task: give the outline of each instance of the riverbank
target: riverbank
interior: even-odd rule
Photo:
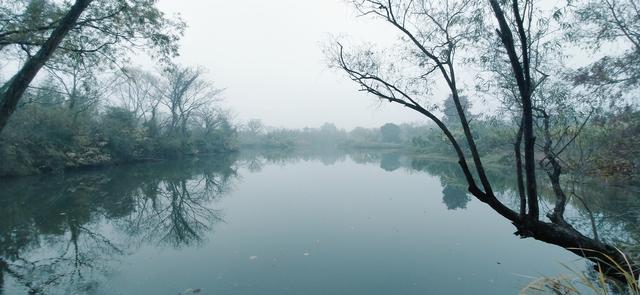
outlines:
[[[129,165],[150,162],[159,162],[183,158],[193,158],[201,156],[211,157],[209,156],[227,155],[237,153],[238,149],[231,148],[206,151],[200,151],[194,150],[188,153],[184,152],[175,152],[171,154],[146,154],[132,155],[126,158],[119,157],[110,152],[106,145],[99,147],[88,147],[66,151],[57,151],[46,147],[40,150],[40,152],[28,154],[28,150],[19,152],[7,151],[6,146],[2,153],[0,171],[0,178],[15,178],[34,175],[45,174],[61,174],[70,171],[89,169],[96,169],[113,166]]]
[[[45,106],[37,104],[29,104],[18,109],[7,126],[0,135],[0,177],[19,176],[47,173],[61,173],[68,169],[86,168],[185,157],[201,154],[213,154],[237,150],[237,130],[224,114],[219,114],[211,118],[207,117],[207,124],[192,118],[192,122],[183,128],[178,128],[171,120],[160,117],[142,118],[132,111],[122,107],[108,107],[77,112],[63,105]]]
[[[576,175],[580,172],[585,179],[592,179],[599,183],[605,182],[614,185],[640,185],[640,172],[637,168],[626,165],[616,165],[616,163],[603,164],[600,161],[587,166],[583,171],[578,171],[571,166],[565,167],[565,173],[569,175]],[[414,147],[390,144],[379,144],[364,145],[354,145],[342,146],[339,148],[347,152],[352,151],[373,151],[383,153],[400,153],[411,156],[414,160],[437,160],[446,161],[457,164],[458,160],[454,153],[448,153],[435,150],[427,150]],[[512,169],[513,161],[513,155],[511,151],[499,150],[495,150],[491,153],[487,153],[481,154],[481,159],[485,168],[500,169]],[[543,154],[536,154],[537,163],[543,158]],[[467,158],[468,164],[473,166],[471,159]]]

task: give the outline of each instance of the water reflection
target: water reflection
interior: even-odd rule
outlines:
[[[640,255],[640,199],[636,198],[640,191],[640,187],[631,185],[616,183],[605,183],[595,180],[585,180],[585,182],[576,186],[567,211],[567,219],[584,233],[596,235],[601,239],[629,249],[629,252]],[[325,149],[320,151],[296,151],[281,153],[272,151],[266,155],[260,152],[244,153],[241,157],[242,161],[250,163],[256,161],[266,164],[295,162],[300,161],[321,161],[326,164],[349,159],[359,164],[372,164],[390,172],[403,168],[410,173],[422,172],[438,177],[442,188],[442,201],[448,210],[465,209],[473,199],[467,192],[465,178],[456,162],[448,159],[383,150],[352,150],[347,152],[338,150]],[[503,167],[488,167],[487,173],[496,194],[506,204],[516,210],[518,205],[516,191],[514,173]],[[551,187],[541,187],[542,208],[549,208],[555,201]]]
[[[6,281],[12,280],[17,287],[31,294],[50,294],[54,292],[62,294],[80,293],[91,294],[101,280],[112,271],[110,262],[122,257],[144,242],[178,247],[191,245],[200,242],[203,236],[216,222],[221,220],[220,212],[211,208],[212,202],[223,195],[237,174],[233,165],[235,158],[228,156],[215,159],[181,161],[129,166],[93,171],[80,171],[61,176],[44,176],[3,181],[3,189],[0,193],[0,291]]]
[[[391,172],[396,170],[402,167],[402,163],[400,161],[400,155],[395,153],[386,153],[388,154],[383,154],[380,160],[380,166],[383,170]]]
[[[226,194],[239,177],[238,168],[243,168],[250,172],[257,172],[269,165],[286,165],[303,161],[318,161],[328,165],[347,160],[395,173],[400,169],[410,173],[424,173],[437,177],[441,185],[443,206],[450,210],[465,210],[473,200],[466,192],[463,176],[455,162],[399,153],[361,150],[347,153],[329,149],[313,151],[248,151],[241,154],[207,159],[195,159],[135,165],[69,173],[63,176],[43,176],[9,180],[1,180],[3,189],[0,193],[0,295],[8,287],[6,293],[55,294],[93,294],[117,269],[117,260],[126,260],[127,255],[146,245],[174,248],[193,247],[206,242],[205,238],[223,218],[223,212],[216,208],[215,202]],[[580,186],[576,192],[581,198],[573,198],[570,210],[571,222],[588,233],[594,223],[602,239],[608,239],[621,245],[637,245],[640,237],[638,228],[640,201],[630,196],[638,195],[635,188],[595,184]],[[496,192],[507,201],[512,199],[515,207],[513,173],[499,169],[490,169],[488,173]],[[286,186],[287,180],[281,182],[272,184]],[[434,192],[424,192],[426,197]]]
[[[443,196],[443,201],[446,205],[448,210],[466,209],[468,201],[471,201],[471,197],[468,196],[466,189],[461,188],[455,185],[445,185],[443,191],[442,190]]]

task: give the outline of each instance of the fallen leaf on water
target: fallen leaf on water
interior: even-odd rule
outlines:
[[[185,290],[181,293],[178,293],[178,295],[187,294],[198,294],[202,292],[202,290],[201,288],[197,288],[193,289],[191,288],[189,288]]]

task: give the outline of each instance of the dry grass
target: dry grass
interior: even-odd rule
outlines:
[[[520,295],[546,294],[563,295],[610,295],[619,294],[640,295],[640,289],[638,285],[637,273],[628,267],[624,267],[606,255],[604,256],[609,260],[601,262],[608,265],[615,271],[621,275],[622,280],[616,280],[607,276],[600,265],[591,272],[580,272],[564,264],[561,264],[570,271],[570,275],[555,277],[545,277],[537,279],[528,285],[520,291]],[[625,265],[630,265],[629,260]],[[586,252],[589,250],[582,250]]]

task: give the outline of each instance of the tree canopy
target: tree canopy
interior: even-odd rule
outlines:
[[[18,1],[3,1],[0,10],[0,53],[11,62],[19,61],[21,65],[17,73],[0,88],[0,133],[16,108],[25,91],[44,65],[52,73],[63,83],[69,80],[68,76],[71,72],[72,80],[79,76],[92,77],[102,67],[121,67],[133,51],[143,50],[165,63],[178,54],[177,42],[182,35],[185,25],[180,19],[173,19],[166,16],[158,9],[154,0],[108,0],[104,1],[78,0],[73,3],[44,0],[20,0]]]

